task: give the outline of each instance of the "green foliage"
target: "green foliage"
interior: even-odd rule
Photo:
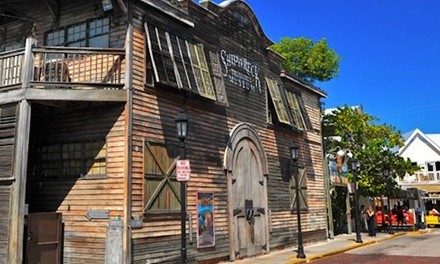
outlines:
[[[412,174],[420,168],[412,165],[410,160],[400,157],[397,152],[399,148],[403,146],[404,140],[399,130],[397,132],[394,127],[386,124],[378,124],[379,119],[363,112],[361,108],[353,108],[345,105],[344,107],[338,108],[334,114],[329,114],[324,117],[324,121],[323,130],[327,152],[335,149],[339,147],[343,149],[350,149],[361,165],[358,174],[358,185],[361,193],[371,196],[392,193],[397,189],[395,177],[404,177],[406,173]],[[350,142],[346,139],[348,134],[352,135],[354,140]],[[384,173],[385,168],[390,172],[391,177],[386,177]],[[334,136],[339,136],[341,141],[335,140]]]
[[[280,42],[271,46],[274,50],[284,56],[286,60],[282,62],[281,67],[288,73],[306,82],[321,81],[328,81],[338,76],[339,72],[339,62],[341,61],[341,57],[332,49],[328,47],[326,39],[324,38],[315,43],[313,40],[302,37],[298,38],[293,38],[285,37],[280,40]]]

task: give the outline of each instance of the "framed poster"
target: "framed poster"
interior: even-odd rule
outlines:
[[[215,246],[215,240],[214,217],[214,194],[212,193],[198,192],[197,195],[197,248],[211,247]]]

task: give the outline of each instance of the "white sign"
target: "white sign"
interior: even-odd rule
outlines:
[[[190,178],[190,171],[191,173],[190,165],[190,161],[188,160],[178,160],[176,166],[176,177],[177,181],[188,181]]]

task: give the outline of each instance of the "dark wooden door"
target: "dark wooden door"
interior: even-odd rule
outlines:
[[[233,169],[232,175],[233,175],[231,190],[232,190],[233,225],[233,230],[235,253],[235,257],[246,257],[256,255],[262,253],[266,250],[267,232],[267,219],[266,215],[267,211],[266,180],[262,172],[260,153],[258,153],[258,149],[251,140],[244,138],[239,142],[234,150]]]
[[[62,244],[61,240],[62,236],[62,220],[61,213],[32,213],[28,215],[26,251],[25,262],[27,264],[41,264],[45,263],[56,264],[61,263],[61,252]]]

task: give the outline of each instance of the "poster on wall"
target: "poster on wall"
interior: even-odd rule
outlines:
[[[199,248],[210,247],[215,246],[215,241],[214,218],[214,194],[212,193],[198,192],[197,195],[197,247]]]

